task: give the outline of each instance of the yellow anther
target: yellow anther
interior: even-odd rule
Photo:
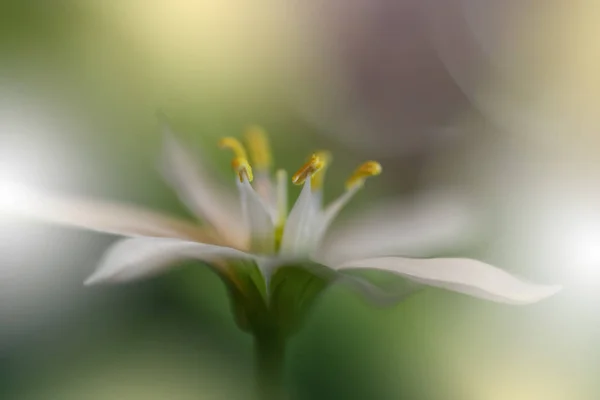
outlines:
[[[311,186],[313,190],[317,190],[322,189],[325,176],[325,173],[332,160],[332,156],[330,152],[326,151],[319,151],[315,153],[318,158],[322,160],[323,166],[319,170],[312,174],[311,180]]]
[[[270,168],[272,164],[272,159],[269,142],[266,132],[260,126],[249,126],[245,133],[246,140],[253,163],[257,169],[261,169],[266,170]]]
[[[241,183],[243,181],[245,176],[249,182],[253,182],[253,174],[252,169],[246,158],[237,157],[232,160],[232,167],[238,174]]]
[[[236,158],[248,159],[244,146],[240,142],[240,141],[232,137],[225,137],[219,141],[219,147],[226,149],[232,150]]]
[[[239,176],[240,182],[243,182],[244,177],[247,177],[248,181],[252,182],[253,178],[253,174],[252,169],[248,161],[245,149],[243,145],[236,139],[231,137],[227,137],[219,140],[219,147],[226,149],[232,150],[235,156],[232,162],[232,167],[236,172]]]
[[[347,181],[346,184],[346,189],[349,190],[354,188],[358,186],[362,186],[367,178],[372,176],[376,176],[382,173],[382,169],[381,165],[375,161],[368,161],[359,166]]]
[[[321,169],[325,164],[323,160],[316,154],[313,154],[310,158],[308,162],[306,163],[293,175],[292,180],[292,184],[300,185],[304,183],[308,177],[312,175]]]

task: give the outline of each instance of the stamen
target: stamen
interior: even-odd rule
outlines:
[[[247,160],[248,159],[242,158],[237,157],[232,160],[232,168],[237,172],[239,176],[240,182],[244,182],[244,175],[248,181],[248,182],[252,182],[254,178],[253,175],[252,169]]]
[[[374,161],[368,161],[359,166],[347,181],[346,184],[346,189],[349,190],[362,186],[367,178],[381,174],[382,170],[381,166],[378,162]]]
[[[281,169],[276,172],[277,188],[277,218],[278,224],[283,226],[287,217],[288,207],[288,203],[287,176],[287,171]]]
[[[326,151],[319,151],[315,154],[322,160],[323,166],[317,171],[312,174],[311,188],[314,190],[318,190],[322,189],[324,181],[326,171],[332,160],[332,156],[330,152]]]
[[[287,217],[288,209],[287,171],[280,169],[276,173],[276,201],[277,211],[275,225],[275,248],[277,251],[280,247],[283,235]]]
[[[219,146],[222,148],[229,149],[233,151],[235,156],[232,162],[232,167],[237,173],[241,182],[243,182],[245,177],[251,183],[253,179],[253,174],[252,169],[248,161],[247,157],[246,152],[243,146],[237,139],[231,137],[227,137],[219,140]]]
[[[323,160],[316,154],[313,154],[307,163],[306,163],[293,175],[292,179],[292,183],[296,185],[300,185],[304,183],[307,178],[311,176],[322,168],[325,164]]]
[[[268,170],[272,164],[272,157],[268,138],[266,132],[260,126],[251,126],[245,131],[245,136],[253,163],[257,169],[264,170]]]
[[[219,142],[219,147],[223,149],[227,149],[232,150],[236,158],[248,159],[247,154],[244,147],[240,142],[240,141],[235,138],[231,137],[224,137]]]

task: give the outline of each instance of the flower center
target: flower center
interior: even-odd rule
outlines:
[[[239,177],[242,202],[253,239],[259,232],[277,253],[282,246],[297,249],[314,247],[318,242],[333,219],[342,208],[363,185],[367,178],[381,174],[382,166],[377,161],[368,161],[360,165],[346,181],[346,192],[324,209],[322,195],[325,173],[331,162],[331,154],[327,151],[318,151],[312,154],[307,161],[291,178],[291,183],[305,187],[288,216],[288,197],[287,190],[288,176],[286,170],[280,169],[273,176],[272,171],[273,160],[267,136],[262,128],[255,126],[250,126],[245,133],[246,142],[253,164],[254,172],[249,162],[245,146],[238,140],[229,136],[220,140],[219,146],[234,153],[232,167]],[[266,218],[259,218],[251,213],[258,213],[266,214],[271,227],[267,229],[252,222],[260,219],[264,222]],[[269,230],[271,235],[265,235]]]

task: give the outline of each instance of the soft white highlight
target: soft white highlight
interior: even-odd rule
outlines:
[[[5,213],[17,213],[25,209],[31,208],[32,204],[35,200],[35,192],[26,186],[17,182],[8,180],[0,180],[0,212]]]

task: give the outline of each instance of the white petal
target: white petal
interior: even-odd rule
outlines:
[[[320,247],[321,241],[332,223],[337,216],[345,206],[354,196],[361,187],[355,187],[349,190],[348,190],[331,203],[322,211],[320,211],[322,204],[322,192],[318,192],[315,201],[318,205],[319,215],[315,220],[315,224],[314,233],[312,239],[312,247],[316,250]],[[324,260],[328,262],[332,260]]]
[[[561,286],[550,286],[528,283],[517,278],[500,269],[476,260],[455,258],[423,259],[411,259],[396,257],[381,257],[361,260],[350,261],[334,268],[338,270],[363,268],[390,271],[414,281],[432,286],[439,287],[484,299],[512,304],[524,304],[533,303],[550,296],[561,290]]]
[[[136,238],[120,240],[108,250],[96,271],[85,281],[86,285],[109,282],[125,282],[153,275],[166,269],[181,261],[195,259],[209,262],[224,259],[251,259],[253,256],[232,248],[173,239],[151,238]]]
[[[366,212],[332,227],[326,235],[324,243],[319,251],[318,258],[327,264],[336,264],[347,260],[373,257],[381,255],[396,255],[401,254],[422,257],[432,256],[433,252],[446,250],[451,247],[464,245],[477,237],[476,221],[477,209],[463,198],[449,193],[435,192],[419,196],[413,201],[386,200],[372,204]]]
[[[137,206],[115,203],[98,201],[70,196],[60,196],[30,189],[20,202],[12,206],[11,212],[22,217],[31,218],[44,222],[86,229],[106,233],[128,236],[142,236],[165,237],[204,241],[216,244],[216,238],[211,237],[208,231],[194,224],[167,215],[154,212]]]
[[[254,190],[246,178],[243,182],[237,181],[241,197],[243,211],[248,225],[250,229],[251,237],[251,247],[254,252],[269,254],[274,253],[275,237],[273,219],[271,214],[260,197]]]
[[[276,195],[275,186],[268,171],[255,171],[254,176],[254,180],[252,185],[257,193],[260,197],[267,208],[273,219],[275,219],[277,211],[277,200]]]
[[[285,261],[277,260],[269,260],[267,265],[278,267],[284,265],[293,265],[300,266],[329,283],[334,283],[343,285],[360,296],[379,306],[390,306],[395,305],[416,291],[417,285],[409,290],[405,287],[401,290],[385,290],[365,279],[361,277],[355,276],[339,271],[334,270],[324,265],[300,259],[293,259]]]
[[[170,132],[167,126],[165,129],[161,170],[166,179],[176,191],[181,201],[195,214],[212,225],[222,237],[235,247],[244,248],[248,240],[248,233],[240,223],[241,219],[241,211],[233,194],[228,196],[220,185],[212,179],[209,171],[194,160]]]
[[[302,190],[295,204],[290,213],[285,225],[281,246],[281,253],[287,255],[307,254],[310,250],[311,238],[315,233],[315,221],[319,216],[315,194],[311,191],[311,180],[309,176],[305,182]]]
[[[347,275],[345,275],[341,272],[339,272],[336,280],[337,282],[346,286],[376,305],[383,307],[396,305],[414,293],[418,290],[417,286],[409,289],[405,288],[402,290],[385,290],[372,283],[365,278]]]

